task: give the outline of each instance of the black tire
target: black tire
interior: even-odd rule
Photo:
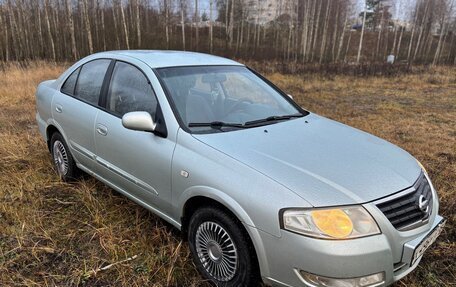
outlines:
[[[241,286],[259,286],[261,281],[257,257],[249,236],[243,228],[242,224],[230,214],[220,209],[212,207],[204,207],[195,211],[190,220],[188,230],[188,241],[194,262],[197,268],[204,278],[216,286],[236,287]],[[207,248],[206,252],[202,251],[198,254],[197,244],[200,251],[203,244],[201,238],[212,240],[210,231],[204,228],[216,228],[222,227],[223,231],[230,237],[225,236],[220,241],[224,241],[230,238],[236,250],[232,251],[229,242],[214,248],[212,241],[212,248]],[[221,276],[213,275],[217,272],[210,272],[210,267],[203,266],[203,261],[208,262],[205,266],[216,265],[231,264],[229,272],[225,267],[225,273],[217,273]],[[233,254],[237,256],[236,264],[228,260]],[[215,252],[209,252],[208,249],[215,250]],[[214,235],[219,232],[215,231]],[[215,254],[221,256],[213,256]]]
[[[75,162],[65,141],[60,133],[56,132],[51,136],[50,147],[51,154],[53,161],[55,170],[62,180],[66,182],[73,181],[79,178],[81,174],[81,172],[77,167]],[[66,168],[62,169],[61,166],[61,160],[64,163]],[[61,157],[58,156],[60,152]]]

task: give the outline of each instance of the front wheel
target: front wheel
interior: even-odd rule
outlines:
[[[219,209],[208,207],[198,209],[190,220],[188,232],[188,240],[193,259],[197,268],[204,277],[217,286],[258,286],[260,281],[259,270],[255,252],[249,237],[238,221],[231,215]]]
[[[63,181],[70,181],[78,178],[80,174],[80,170],[78,169],[74,160],[70,152],[66,143],[61,134],[56,132],[52,135],[51,140],[51,152],[55,168],[58,174]]]

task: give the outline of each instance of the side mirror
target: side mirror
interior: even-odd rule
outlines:
[[[293,96],[291,94],[287,94],[288,97],[292,99],[293,99]]]
[[[134,112],[130,112],[125,114],[122,118],[122,124],[125,128],[133,130],[142,131],[154,132],[156,127],[156,123],[153,120],[151,116],[148,112],[140,111],[136,111]]]

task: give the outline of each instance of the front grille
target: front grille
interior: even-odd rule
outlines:
[[[376,205],[384,214],[395,228],[400,230],[408,229],[420,225],[425,222],[428,218],[432,211],[432,205],[433,201],[431,187],[423,173],[421,175],[414,185],[409,193],[378,204]]]

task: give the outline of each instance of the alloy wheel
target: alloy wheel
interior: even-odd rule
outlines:
[[[65,176],[68,172],[69,166],[68,155],[66,150],[65,147],[61,141],[57,140],[56,140],[53,145],[53,155],[54,161],[57,171],[60,176]]]
[[[225,282],[230,281],[236,274],[238,263],[238,256],[236,247],[232,239],[226,230],[217,223],[208,221],[203,223],[198,227],[195,240],[196,250],[200,261],[207,272],[218,281]]]

